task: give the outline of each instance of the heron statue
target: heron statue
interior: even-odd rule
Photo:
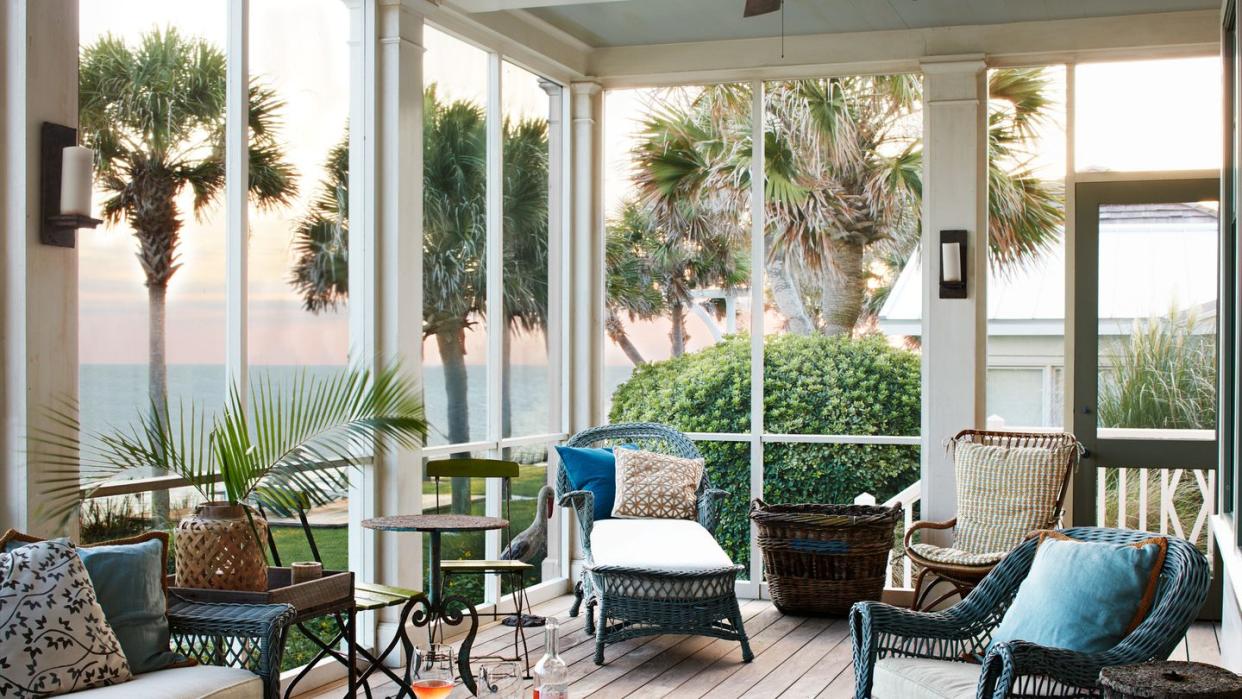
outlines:
[[[554,503],[554,489],[546,485],[540,488],[536,497],[536,509],[534,521],[523,531],[514,537],[500,555],[501,560],[516,560],[532,564],[546,555],[548,542],[548,522],[553,513]],[[544,622],[543,617],[525,614],[508,616],[502,623],[511,626],[541,626]]]

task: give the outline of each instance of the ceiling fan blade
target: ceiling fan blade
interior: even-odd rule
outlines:
[[[752,17],[775,12],[781,9],[783,0],[746,0],[743,17]]]

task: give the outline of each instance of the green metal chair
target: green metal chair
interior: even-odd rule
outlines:
[[[426,600],[425,594],[417,590],[373,583],[359,582],[355,577],[353,607],[349,616],[354,617],[361,612],[377,611],[385,608],[409,605],[411,601]],[[295,624],[298,631],[318,648],[316,655],[286,687],[285,697],[289,697],[300,680],[324,657],[330,657],[348,666],[348,658],[338,648],[354,623],[337,612],[323,614],[334,619],[336,629],[332,638],[326,640],[302,621]],[[296,514],[308,544],[313,560],[321,564],[323,560],[306,513],[312,503],[302,494],[293,502],[268,502],[268,506],[278,509],[277,515]],[[358,656],[373,668],[368,673],[381,671],[400,686],[402,679],[408,682],[408,666],[405,678],[400,678],[378,659],[386,657],[400,638],[396,636],[388,647],[376,656],[359,645],[356,649]],[[268,543],[273,565],[281,567],[282,561],[271,526],[268,528]],[[368,699],[372,697],[370,688],[363,676],[359,682]],[[265,507],[259,503],[260,513],[266,516]],[[407,647],[405,651],[408,658],[411,649]],[[400,623],[405,624],[405,614]]]
[[[538,625],[541,621],[529,622],[534,618],[523,615],[530,606],[525,590],[525,575],[535,568],[532,564],[519,560],[458,559],[440,561],[445,589],[452,577],[467,575],[495,575],[510,584],[515,609],[513,657],[497,655],[490,658],[511,661],[524,661],[529,676],[529,660],[524,625]],[[503,500],[501,516],[511,521],[511,481],[520,475],[520,465],[516,462],[494,459],[453,458],[428,462],[425,473],[435,482],[436,511],[440,510],[440,479],[480,479],[496,478],[502,481]],[[501,530],[501,550],[508,549],[511,543],[511,526]],[[499,616],[495,606],[492,613],[493,620]]]

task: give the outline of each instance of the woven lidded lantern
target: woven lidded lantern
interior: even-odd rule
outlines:
[[[187,515],[178,523],[176,539],[176,586],[181,587],[225,590],[264,591],[268,588],[266,558],[260,542],[267,540],[267,523],[263,517],[251,510],[249,518],[243,506],[224,502],[207,502],[198,506],[193,514]]]

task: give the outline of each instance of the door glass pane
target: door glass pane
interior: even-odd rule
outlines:
[[[1099,217],[1099,358],[1097,420],[1101,437],[1183,438],[1212,439],[1216,416],[1216,387],[1217,207],[1215,201],[1186,203],[1101,205]]]

